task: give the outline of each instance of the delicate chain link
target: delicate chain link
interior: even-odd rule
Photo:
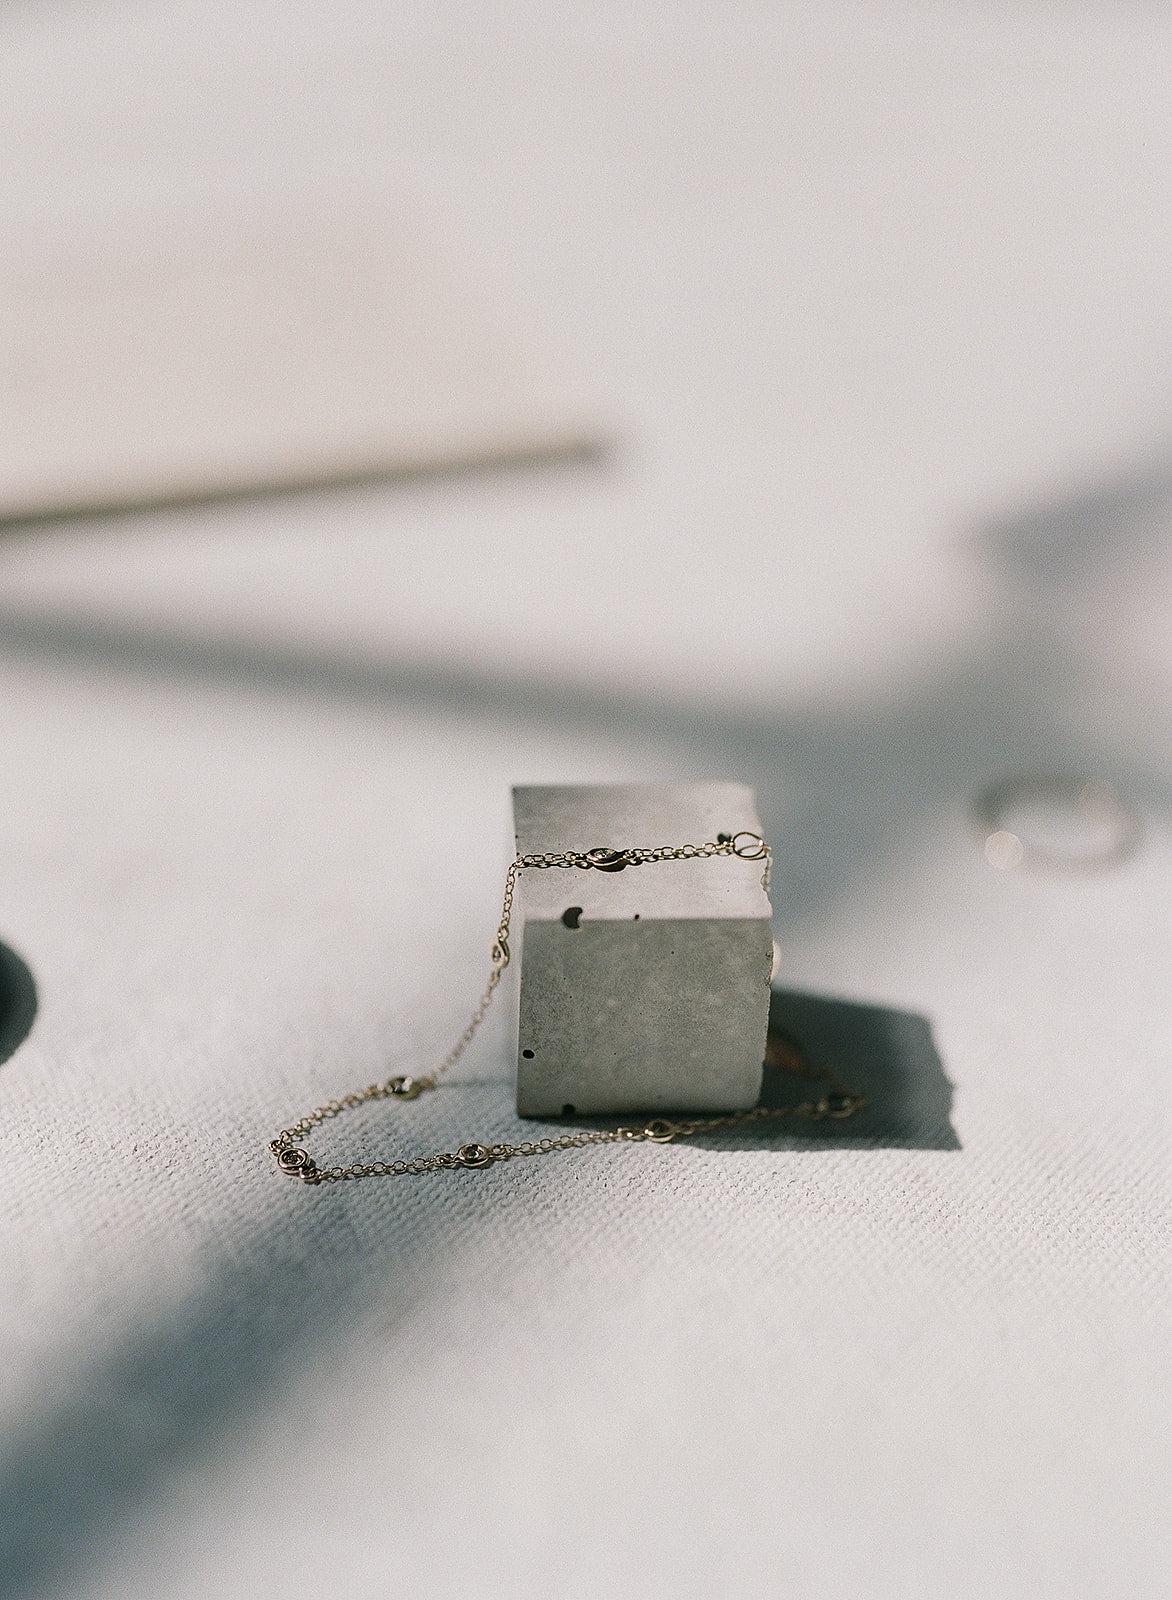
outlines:
[[[465,1029],[445,1059],[430,1074],[418,1078],[399,1076],[345,1095],[311,1111],[269,1143],[281,1171],[313,1184],[380,1176],[420,1175],[435,1170],[484,1168],[495,1162],[606,1143],[641,1142],[668,1143],[678,1137],[749,1123],[796,1118],[815,1120],[848,1118],[867,1104],[865,1097],[850,1090],[827,1070],[807,1067],[792,1048],[770,1035],[766,1061],[828,1084],[828,1092],[820,1098],[778,1108],[762,1107],[709,1117],[675,1120],[656,1118],[641,1126],[567,1132],[538,1140],[494,1144],[468,1143],[455,1150],[407,1159],[320,1168],[299,1142],[319,1125],[365,1103],[389,1098],[412,1099],[429,1089],[459,1060],[482,1022],[510,959],[508,937],[517,876],[524,869],[576,869],[610,871],[659,862],[729,856],[763,862],[762,887],[768,892],[772,853],[759,835],[745,831],[696,845],[617,850],[600,848],[584,852],[557,852],[517,856],[507,870],[500,922],[491,952],[491,970],[485,990]]]

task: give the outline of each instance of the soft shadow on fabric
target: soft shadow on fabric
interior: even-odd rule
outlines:
[[[322,1208],[313,1213],[296,1190],[287,1196],[294,1220],[278,1230],[240,1235],[237,1262],[221,1262],[196,1296],[104,1358],[79,1360],[67,1392],[43,1407],[36,1422],[0,1449],[0,1597],[4,1600],[61,1592],[86,1593],[85,1572],[116,1544],[127,1511],[158,1492],[175,1472],[212,1449],[221,1432],[264,1407],[275,1386],[348,1322],[364,1273],[375,1269],[369,1253],[354,1249],[353,1234],[338,1223],[337,1206],[325,1207],[334,1232],[321,1228]],[[394,1254],[398,1269],[425,1245],[406,1228]]]
[[[851,1089],[866,1095],[869,1104],[847,1120],[814,1123],[799,1131],[818,1146],[956,1150],[962,1148],[951,1122],[953,1090],[937,1051],[929,1019],[917,1013],[774,987],[771,997],[770,1030],[792,1041],[812,1068],[831,1072]],[[767,1071],[762,1096],[763,1105],[781,1105],[795,1098],[788,1074]]]
[[[288,697],[493,724],[505,735],[551,725],[653,748],[691,776],[721,774],[754,785],[766,834],[785,857],[773,885],[776,917],[791,928],[822,916],[826,908],[944,811],[971,805],[992,782],[1024,773],[1084,773],[1110,781],[1131,803],[1166,815],[1172,807],[1172,785],[1156,744],[1107,747],[1099,732],[1082,727],[1073,695],[1089,693],[1095,665],[1085,655],[1089,613],[1101,629],[1104,605],[1128,584],[1141,585],[1172,511],[1172,472],[1160,457],[1115,480],[973,533],[969,549],[988,571],[988,629],[946,645],[894,694],[828,703],[700,707],[664,695],[627,693],[556,675],[405,656],[366,661],[307,646],[208,636],[87,615],[0,608],[0,657],[65,664],[78,671],[132,675],[157,684],[231,687],[246,695]],[[1166,710],[1159,700],[1131,708],[1134,722],[1162,726]]]

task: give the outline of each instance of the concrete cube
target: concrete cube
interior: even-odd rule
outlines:
[[[629,866],[618,872],[568,868],[529,869],[519,874],[511,944],[521,972],[515,1000],[518,1111],[522,1116],[549,1117],[563,1114],[737,1110],[754,1106],[760,1093],[768,1021],[772,951],[770,904],[762,883],[763,861],[721,856]],[[624,785],[514,788],[513,799],[517,854],[699,844],[746,830],[760,834],[753,793],[743,785],[718,782],[673,786]]]

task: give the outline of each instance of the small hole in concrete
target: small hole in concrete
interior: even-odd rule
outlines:
[[[524,1049],[522,1052],[522,1056],[526,1059],[534,1059],[534,1051],[530,1049]]]
[[[635,912],[633,919],[634,920],[640,920],[640,914],[636,913]]]
[[[579,906],[572,906],[564,912],[561,919],[564,925],[570,929],[578,929],[580,925],[580,918],[582,914],[583,908]]]
[[[571,1117],[576,1114],[576,1108],[574,1104],[570,1103],[565,1103],[562,1108],[562,1116]]]

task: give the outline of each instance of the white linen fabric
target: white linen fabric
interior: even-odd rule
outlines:
[[[132,229],[183,207],[248,209],[277,182],[295,205],[417,201],[565,359],[572,389],[604,395],[626,448],[609,463],[8,530],[0,547],[0,937],[36,980],[37,1017],[0,1069],[5,1202],[0,1234],[0,1594],[6,1596],[429,1595],[1151,1600],[1164,1594],[1166,1209],[1161,1111],[1169,1050],[1169,619],[1167,18],[1161,10],[646,6],[301,10],[207,3],[147,10],[12,7],[0,22],[19,92],[0,98],[4,137],[26,175],[1,197],[7,231]],[[876,1102],[859,1128],[714,1137],[315,1190],[279,1176],[265,1146],[296,1115],[344,1090],[432,1065],[462,1026],[481,985],[507,857],[512,782],[748,781],[773,847],[782,1012]],[[1144,816],[1141,850],[1116,869],[1072,878],[993,870],[971,825],[971,799],[984,784],[1026,769],[1111,777]],[[315,1135],[315,1153],[389,1156],[521,1136],[496,1020],[442,1092],[353,1114]]]

